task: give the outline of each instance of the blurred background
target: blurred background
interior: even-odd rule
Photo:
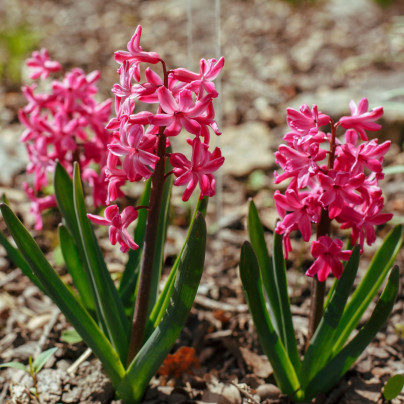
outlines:
[[[379,105],[390,95],[389,91],[404,86],[404,0],[308,0],[207,0],[203,2],[195,0],[85,0],[0,0],[0,129],[4,135],[16,122],[16,110],[25,103],[19,91],[23,82],[29,82],[22,63],[33,51],[45,46],[53,57],[68,69],[77,66],[88,72],[96,69],[101,70],[100,95],[103,99],[111,96],[110,89],[118,79],[113,52],[125,48],[138,23],[143,26],[142,45],[145,50],[157,51],[173,69],[180,66],[198,70],[200,58],[225,57],[226,63],[222,75],[219,117],[226,134],[221,140],[233,159],[223,170],[237,176],[246,176],[255,168],[265,169],[273,163],[268,152],[272,145],[276,146],[284,129],[285,107],[316,103],[323,112],[336,116],[347,113],[349,100],[368,97],[371,106]],[[386,117],[390,137],[401,144],[403,133],[404,110],[395,105],[387,108]],[[249,155],[246,145],[262,144]],[[0,182],[7,181],[10,175],[4,172],[0,177]],[[17,128],[11,138],[19,136]],[[247,156],[238,161],[241,152]]]

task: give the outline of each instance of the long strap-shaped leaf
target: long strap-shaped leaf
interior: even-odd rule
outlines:
[[[80,238],[90,272],[91,279],[95,287],[96,296],[96,300],[102,314],[104,322],[111,340],[123,363],[127,356],[128,346],[128,334],[129,324],[126,318],[123,306],[107,268],[95,236],[94,231],[87,216],[82,187],[80,177],[78,164],[75,163],[73,178],[73,193],[74,205],[80,234]]]
[[[21,269],[24,274],[42,291],[44,292],[43,286],[33,272],[27,262],[22,255],[19,250],[12,246],[5,235],[0,231],[0,243],[5,249],[9,257],[15,266]]]
[[[343,347],[352,332],[357,326],[362,316],[369,304],[373,299],[378,291],[393,264],[402,244],[403,225],[398,225],[388,234],[383,243],[374,256],[364,277],[356,289],[345,309],[336,332],[336,337],[333,347],[333,356]]]
[[[84,276],[83,271],[83,264],[80,258],[79,252],[73,238],[68,230],[64,225],[59,225],[59,237],[62,254],[68,271],[72,277],[73,282],[76,287],[84,307],[91,312],[95,312],[96,308],[90,292],[91,290],[91,285],[87,276]]]
[[[118,385],[124,374],[124,368],[115,351],[111,345],[92,318],[86,310],[61,280],[29,233],[7,205],[1,203],[0,208],[8,228],[24,258],[42,285],[46,293],[55,303],[99,359],[103,364],[105,370],[114,386]]]
[[[353,364],[371,341],[386,321],[393,307],[398,292],[399,284],[399,271],[398,267],[394,267],[382,294],[369,320],[351,342],[350,342],[314,377],[305,390],[305,398],[309,400],[314,397],[317,393],[321,392],[325,393],[333,387],[337,382]]]
[[[162,320],[138,353],[128,368],[127,374],[118,389],[119,396],[127,403],[136,403],[140,402],[148,383],[166,357],[185,324],[194,300],[198,288],[204,265],[206,242],[206,225],[202,215],[199,213],[193,224],[191,233],[182,255],[174,288],[168,308]]]
[[[292,396],[298,391],[300,386],[297,374],[287,353],[281,340],[275,330],[267,311],[263,291],[263,286],[259,271],[259,263],[252,247],[250,243],[246,242],[242,245],[240,261],[240,275],[245,295],[262,347],[270,362],[273,368],[275,378],[279,387],[283,393]]]
[[[303,389],[317,372],[321,369],[328,360],[332,352],[332,348],[335,332],[352,288],[358,269],[360,257],[360,247],[356,246],[353,251],[349,260],[345,266],[343,274],[337,283],[333,294],[322,318],[311,341],[303,361],[300,381],[301,379]]]
[[[74,207],[73,192],[73,182],[69,175],[61,164],[57,162],[55,170],[54,183],[55,194],[58,206],[62,214],[64,223],[70,232],[79,253],[82,266],[81,276],[77,275],[81,278],[81,281],[90,286],[87,291],[86,299],[90,302],[88,307],[95,307],[100,325],[104,331],[106,331],[105,324],[103,320],[100,308],[96,301],[96,297],[95,286],[92,281],[89,268],[87,262],[83,245],[81,241],[81,237]],[[80,295],[83,301],[83,296]]]
[[[165,244],[168,226],[169,210],[171,198],[171,192],[173,184],[173,176],[171,175],[166,178],[164,183],[162,199],[159,215],[159,224],[157,232],[156,241],[155,253],[153,265],[153,274],[149,305],[149,314],[151,313],[152,309],[155,304],[158,297],[158,290],[160,282],[163,263],[164,248]]]
[[[276,282],[272,260],[269,254],[264,234],[264,230],[259,217],[258,211],[253,201],[251,200],[248,213],[248,231],[251,244],[256,254],[259,263],[262,280],[269,302],[271,319],[274,326],[277,331],[280,332],[280,325],[282,322],[279,302],[278,289],[276,286]]]
[[[185,247],[192,233],[192,228],[198,213],[202,214],[205,218],[209,197],[204,197],[203,199],[199,199],[194,212],[184,244],[180,253],[177,257],[164,286],[155,305],[154,306],[146,327],[145,340],[147,339],[158,325],[167,309],[174,287],[179,265],[180,264]]]
[[[275,279],[279,302],[279,305],[281,313],[280,334],[289,357],[297,372],[299,372],[301,365],[300,357],[299,356],[293,323],[288,292],[286,272],[286,265],[282,245],[282,236],[274,232],[273,245],[273,264]]]

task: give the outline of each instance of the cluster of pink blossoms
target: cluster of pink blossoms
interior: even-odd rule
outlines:
[[[275,174],[275,183],[279,183],[287,179],[290,181],[284,194],[277,190],[274,197],[277,210],[282,219],[278,223],[275,231],[283,236],[285,258],[291,250],[290,233],[295,230],[299,230],[304,241],[308,242],[312,234],[312,224],[317,225],[317,239],[311,243],[311,253],[315,260],[312,266],[307,270],[306,275],[311,276],[317,275],[319,281],[325,281],[331,271],[338,279],[344,270],[342,262],[349,258],[351,251],[342,250],[343,243],[339,238],[332,239],[329,234],[330,223],[333,219],[344,229],[351,229],[351,245],[359,243],[362,252],[365,240],[369,246],[376,240],[375,226],[386,223],[392,218],[392,214],[381,213],[384,203],[382,192],[378,185],[378,181],[383,178],[382,163],[391,142],[387,141],[379,145],[377,139],[368,140],[366,131],[377,131],[382,127],[375,122],[384,114],[381,106],[368,112],[368,101],[364,97],[357,106],[352,100],[350,104],[351,116],[345,116],[335,123],[326,115],[319,112],[315,104],[311,110],[307,105],[300,106],[300,111],[287,108],[287,122],[291,131],[284,136],[285,144],[280,146],[276,154],[276,161],[284,171],[281,175]],[[339,126],[346,129],[343,142],[336,138],[336,131]],[[324,132],[319,129],[330,123],[331,133]]]
[[[30,162],[27,167],[27,173],[35,175],[32,188],[25,182],[24,187],[32,202],[31,209],[36,218],[36,229],[42,229],[41,211],[56,206],[55,195],[44,195],[43,190],[49,183],[49,174],[54,171],[56,161],[60,162],[68,172],[72,173],[74,160],[79,162],[82,172],[82,179],[92,186],[94,206],[104,205],[107,194],[105,184],[105,177],[103,168],[106,164],[107,158],[107,146],[109,139],[109,132],[104,128],[110,117],[112,101],[109,99],[99,104],[93,97],[98,91],[95,83],[100,79],[100,73],[95,71],[87,75],[80,69],[76,68],[65,74],[61,81],[53,80],[49,92],[37,93],[37,83],[24,86],[21,90],[29,103],[19,111],[19,120],[26,128],[21,138],[27,149]],[[60,71],[62,67],[58,62],[50,60],[49,55],[45,48],[40,51],[34,52],[31,58],[27,60],[27,65],[30,69],[30,78],[44,80],[48,78],[49,74]]]
[[[107,200],[108,205],[122,195],[121,188],[127,181],[131,182],[145,180],[152,176],[157,162],[162,158],[168,158],[173,168],[171,173],[177,177],[173,185],[180,186],[186,185],[182,200],[187,201],[198,185],[200,189],[200,197],[213,196],[215,192],[215,181],[213,173],[225,162],[219,149],[209,150],[210,128],[216,135],[220,135],[214,116],[213,100],[218,94],[212,81],[217,77],[224,65],[224,58],[201,60],[199,74],[182,68],[166,71],[166,65],[157,52],[145,52],[140,45],[141,27],[139,25],[127,46],[128,51],[117,51],[114,58],[120,65],[118,72],[120,76],[120,84],[115,84],[112,90],[115,96],[116,117],[111,120],[106,127],[113,132],[107,145],[109,152],[106,166]],[[110,240],[114,244],[118,241],[123,252],[138,247],[127,233],[127,228],[137,217],[136,208],[128,207],[120,215],[118,205],[109,205],[105,212],[105,218],[94,215],[88,215],[93,222],[109,226]],[[187,140],[190,150],[191,159],[180,153],[161,156],[158,151],[158,141],[160,136],[166,137],[166,146],[170,144],[169,138],[179,135],[183,129],[194,136]],[[155,113],[149,111],[135,112],[135,101],[156,105]],[[145,82],[141,82],[141,63],[152,65],[161,64],[163,71],[162,77],[149,66],[144,69]]]

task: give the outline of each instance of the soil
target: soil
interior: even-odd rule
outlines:
[[[271,366],[262,352],[243,295],[238,275],[239,246],[247,239],[246,218],[248,199],[252,197],[258,206],[270,243],[276,218],[273,202],[273,172],[276,168],[273,155],[285,132],[285,107],[316,103],[322,111],[336,117],[348,112],[348,102],[367,96],[372,106],[386,104],[381,138],[393,141],[385,165],[404,164],[404,108],[387,101],[388,91],[404,87],[404,1],[398,0],[384,7],[371,0],[286,1],[248,0],[222,1],[219,14],[217,10],[218,0],[176,0],[134,1],[2,0],[0,4],[0,26],[12,31],[17,26],[28,26],[37,36],[38,47],[46,47],[53,58],[68,68],[78,66],[89,72],[95,69],[101,70],[100,97],[111,97],[110,88],[118,79],[112,52],[124,48],[138,23],[143,26],[142,45],[144,49],[157,51],[174,67],[180,66],[197,69],[199,59],[225,55],[226,63],[220,84],[221,102],[217,104],[218,118],[224,134],[217,140],[227,160],[218,183],[218,194],[210,203],[208,214],[209,235],[205,269],[200,288],[188,321],[172,352],[183,346],[194,347],[200,366],[177,378],[158,375],[152,379],[143,403],[290,403],[276,387]],[[120,403],[96,358],[88,354],[84,343],[66,343],[60,337],[70,326],[56,307],[11,264],[2,249],[0,255],[0,360],[26,362],[43,350],[56,346],[58,350],[37,377],[40,403]],[[315,403],[384,403],[382,388],[391,375],[404,372],[403,297],[401,291],[389,320],[353,367],[326,397],[317,397]],[[27,157],[17,141],[22,131],[16,112],[26,103],[19,91],[20,83],[0,75],[0,151],[0,191],[6,193],[12,205],[29,228],[33,229],[33,221],[21,183],[26,180],[25,168]],[[288,261],[288,277],[295,327],[301,350],[305,344],[311,282],[302,275],[306,257],[303,246]],[[23,371],[3,368],[0,372],[0,403],[37,403],[30,390],[33,382]],[[183,225],[187,213],[177,192],[174,197],[174,212],[165,259],[167,270],[181,247],[187,229]],[[382,185],[386,200],[386,210],[395,213],[394,223],[402,221],[404,213],[403,175],[387,175]],[[62,270],[57,254],[53,254],[57,218],[47,215],[43,233],[32,232],[57,268]],[[119,272],[123,258],[105,242],[110,271]],[[375,246],[366,250],[361,265],[362,272],[391,225],[378,229],[379,239]],[[403,269],[404,255],[400,252],[396,263]],[[393,403],[404,402],[403,393]]]

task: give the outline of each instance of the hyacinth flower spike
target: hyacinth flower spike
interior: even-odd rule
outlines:
[[[20,111],[21,123],[27,128],[21,140],[26,144],[30,159],[29,173],[34,175],[33,186],[26,185],[27,196],[33,201],[32,213],[39,219],[43,210],[58,208],[63,218],[59,231],[59,240],[66,267],[73,281],[73,285],[66,285],[48,261],[30,234],[5,203],[0,208],[5,222],[17,246],[13,246],[0,231],[0,240],[10,257],[37,286],[53,300],[92,351],[99,359],[119,398],[126,403],[140,403],[151,379],[167,356],[185,324],[199,285],[204,265],[206,238],[205,216],[209,197],[215,194],[215,172],[225,163],[219,149],[210,150],[210,132],[221,134],[215,121],[212,99],[218,96],[213,81],[223,67],[224,59],[202,61],[200,74],[183,69],[167,70],[165,61],[155,52],[144,51],[140,43],[142,29],[139,25],[127,46],[127,50],[115,52],[120,80],[112,89],[115,99],[115,116],[108,121],[112,104],[111,100],[98,104],[93,97],[97,92],[96,83],[100,76],[98,71],[87,75],[79,68],[66,73],[61,81],[53,80],[50,93],[36,94],[36,86],[24,87],[28,105]],[[192,194],[200,191],[185,242],[163,287],[160,285],[169,217],[172,186],[184,187],[183,201],[189,200]],[[127,258],[117,287],[109,272],[96,236],[107,228],[111,245],[117,245]],[[60,65],[50,60],[47,52],[35,53],[29,62],[34,78],[43,80]],[[132,182],[142,182],[145,190],[133,206],[127,206],[129,198],[121,199]],[[169,139],[173,136],[182,139],[188,148],[189,156],[172,151]],[[99,210],[88,214],[83,193],[88,189],[92,190],[93,204]],[[47,195],[49,180],[53,175],[54,194]],[[148,103],[148,110],[137,110],[143,103]],[[154,64],[153,69],[143,63]]]
[[[281,219],[275,227],[272,257],[267,248],[264,232],[254,201],[250,203],[248,222],[250,241],[243,244],[240,261],[240,277],[261,344],[273,367],[276,381],[282,391],[295,401],[310,401],[320,393],[327,393],[350,368],[386,321],[397,296],[399,275],[397,267],[392,267],[402,244],[402,225],[397,225],[392,229],[374,255],[364,276],[350,297],[365,242],[370,245],[376,241],[375,226],[383,225],[392,218],[392,214],[382,212],[384,201],[378,181],[383,178],[382,163],[391,142],[378,143],[377,139],[368,140],[366,132],[380,130],[380,125],[374,122],[384,113],[381,106],[368,112],[368,100],[362,99],[357,106],[351,101],[351,117],[343,117],[335,123],[315,106],[311,109],[305,104],[299,110],[287,109],[287,122],[291,131],[284,136],[287,145],[281,145],[275,157],[283,172],[274,174],[276,184],[289,180],[285,191],[276,190],[274,197],[275,205]],[[285,258],[290,258],[293,248],[291,238],[296,231],[301,232],[302,240],[311,244],[312,265],[305,271],[306,276],[313,278],[312,296],[305,353],[303,357],[298,353],[287,288]],[[357,327],[363,314],[377,294],[386,278],[387,282],[370,318],[351,340],[350,335]],[[344,241],[335,234],[335,227],[351,231],[349,249],[344,248]],[[334,286],[329,290],[325,303],[326,281],[329,276],[335,276]],[[337,139],[337,128],[346,129],[344,137]],[[327,134],[320,129],[328,124],[332,132]]]

